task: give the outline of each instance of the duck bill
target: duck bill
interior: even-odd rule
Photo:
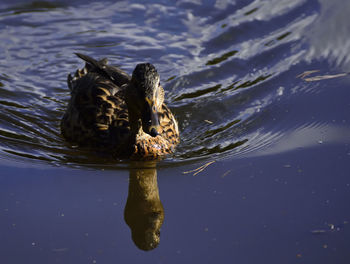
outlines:
[[[160,128],[159,121],[159,117],[158,113],[154,104],[147,104],[147,106],[143,114],[142,123],[144,132],[145,132],[153,137],[156,137],[158,134],[159,136],[159,126]]]

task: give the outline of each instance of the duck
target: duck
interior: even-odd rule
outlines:
[[[160,77],[154,65],[147,63],[137,64],[131,76],[116,66],[109,65],[106,58],[98,60],[80,53],[74,53],[85,62],[85,66],[81,69],[76,70],[75,75],[68,74],[67,82],[70,92],[70,98],[65,112],[60,122],[61,133],[64,139],[72,144],[110,153],[117,158],[129,158],[135,160],[152,160],[161,158],[174,152],[176,146],[180,141],[178,123],[173,114],[164,102],[164,90],[160,83]]]

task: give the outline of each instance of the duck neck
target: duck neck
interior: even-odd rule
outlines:
[[[133,106],[133,104],[135,100],[135,89],[131,86],[133,85],[128,85],[125,90],[125,95],[126,103],[128,110],[128,114],[129,122],[131,133],[131,139],[135,141],[136,141],[136,137],[140,132],[141,129],[142,131],[142,125],[140,116],[135,110]]]
[[[142,130],[142,126],[141,119],[136,116],[132,111],[129,111],[129,121],[131,132],[131,136],[133,140],[136,140],[137,135],[141,134],[143,132]]]

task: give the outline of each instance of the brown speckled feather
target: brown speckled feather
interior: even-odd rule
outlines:
[[[122,158],[128,157],[134,159],[156,159],[174,151],[175,146],[179,143],[179,135],[177,123],[173,115],[166,105],[162,104],[161,108],[158,112],[159,117],[160,131],[156,137],[151,136],[140,129],[136,135],[131,132],[129,121],[129,114],[125,96],[125,91],[128,87],[131,78],[117,67],[107,65],[107,59],[97,61],[85,55],[77,54],[78,56],[86,61],[86,66],[82,69],[77,70],[74,76],[68,75],[68,85],[71,91],[71,97],[64,115],[61,122],[61,132],[65,139],[80,146],[89,147],[110,152],[117,157]]]
[[[180,142],[179,137],[178,126],[176,121],[173,115],[166,105],[164,103],[162,106],[162,110],[160,113],[160,123],[162,131],[157,137],[152,137],[145,133],[140,134],[142,135],[137,135],[136,141],[133,152],[132,157],[137,159],[138,158],[146,157],[150,159],[155,159],[170,153],[174,152],[176,145]]]

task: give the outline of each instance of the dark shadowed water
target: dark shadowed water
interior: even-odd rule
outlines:
[[[350,1],[304,0],[228,1],[222,0],[144,1],[16,1],[2,0],[0,4],[0,173],[0,263],[28,263],[319,263],[350,263],[350,119],[350,52]],[[155,165],[115,161],[110,157],[76,148],[65,142],[60,134],[59,125],[70,95],[66,83],[67,75],[83,65],[73,52],[85,53],[96,58],[108,57],[111,64],[117,64],[130,73],[137,63],[148,61],[156,65],[166,92],[166,101],[180,123],[181,142],[175,154]],[[201,170],[185,173],[206,164]]]

